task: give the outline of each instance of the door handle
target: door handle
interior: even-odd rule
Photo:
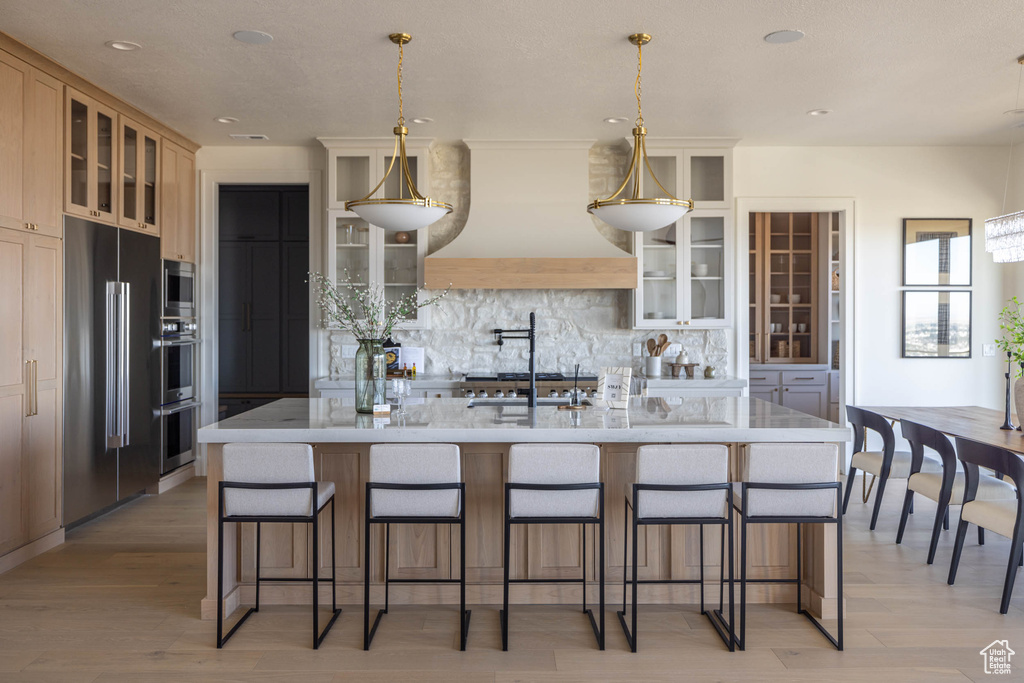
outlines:
[[[32,393],[33,405],[33,412],[32,414],[37,416],[39,413],[38,406],[39,408],[38,399],[39,392],[38,387],[38,360],[32,360],[33,389]]]
[[[32,360],[25,360],[25,416],[27,417],[32,416],[32,390],[33,386],[32,379]]]
[[[130,321],[131,317],[130,306],[130,283],[120,283],[122,294],[122,320],[121,333],[122,337],[121,346],[122,351],[121,358],[121,397],[122,403],[121,407],[122,446],[129,446],[129,419],[130,393],[129,371],[130,365]]]

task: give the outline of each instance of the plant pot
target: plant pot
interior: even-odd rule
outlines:
[[[1020,425],[1024,424],[1024,376],[1015,380],[1013,389],[1014,401],[1018,420],[1017,424]]]
[[[382,404],[386,401],[386,356],[382,346],[383,339],[358,339],[358,348],[355,360],[355,391],[356,411],[362,413],[373,413],[373,405]]]

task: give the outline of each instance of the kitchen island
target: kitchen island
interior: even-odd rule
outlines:
[[[208,579],[203,618],[216,617],[217,499],[222,470],[221,445],[233,442],[304,442],[314,446],[317,479],[335,482],[338,601],[344,604],[361,604],[364,549],[363,514],[370,445],[387,442],[446,442],[460,445],[466,486],[466,533],[467,599],[472,605],[501,603],[502,571],[503,490],[509,445],[521,442],[578,442],[599,444],[606,501],[605,525],[607,598],[610,604],[622,599],[624,486],[634,481],[636,448],[648,443],[721,443],[730,447],[730,474],[737,480],[747,444],[761,442],[847,442],[852,436],[847,428],[771,403],[746,397],[634,398],[626,411],[593,407],[580,411],[562,411],[553,405],[527,406],[460,399],[418,399],[407,405],[405,414],[381,418],[356,413],[352,402],[344,399],[284,399],[199,430],[199,442],[207,445]],[[594,549],[596,528],[574,525],[513,526],[510,572],[514,578],[559,579],[578,577],[585,571],[589,581],[597,579],[595,559],[582,557],[583,533]],[[396,525],[391,534],[391,578],[446,579],[457,575],[459,547],[447,525]],[[641,579],[698,577],[699,529],[689,527],[641,527],[639,569]],[[826,524],[803,529],[806,608],[826,617],[835,613],[835,529]],[[796,525],[756,525],[750,532],[748,558],[750,578],[778,579],[796,576]],[[310,531],[307,524],[264,526],[262,578],[298,578],[310,575]],[[225,546],[238,551],[226,553],[225,579],[226,615],[255,598],[255,524],[225,526]],[[459,602],[455,584],[392,584],[389,599],[399,603]],[[538,582],[514,587],[513,602],[579,602],[579,586]],[[642,602],[698,602],[696,584],[646,585]],[[261,602],[301,604],[310,602],[308,584],[267,584],[261,586]],[[796,598],[794,584],[753,584],[747,589],[750,602],[791,602]],[[384,530],[378,527],[371,532],[372,581],[383,582]],[[706,571],[709,578],[718,576],[719,539],[716,533],[705,534]],[[329,524],[321,529],[320,577],[331,575]],[[708,580],[708,597],[717,596],[716,580]],[[382,582],[370,598],[383,601]],[[596,597],[596,585],[590,583],[587,594]],[[328,582],[321,588],[329,601]]]

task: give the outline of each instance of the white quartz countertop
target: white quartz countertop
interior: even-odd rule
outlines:
[[[742,388],[747,386],[747,380],[730,376],[708,379],[701,377],[696,377],[692,379],[667,377],[647,378],[648,387],[672,389],[681,388],[697,390],[702,389],[715,389]]]
[[[198,430],[199,443],[256,442],[357,443],[394,442],[510,443],[515,442],[590,442],[594,443],[723,442],[850,441],[852,435],[848,428],[756,398],[736,397],[650,398],[633,397],[627,410],[591,408],[583,411],[562,411],[553,406],[538,407],[481,405],[470,408],[467,399],[428,399],[406,407],[407,414],[401,417],[393,412],[389,418],[375,419],[372,415],[356,413],[351,399],[282,399]]]

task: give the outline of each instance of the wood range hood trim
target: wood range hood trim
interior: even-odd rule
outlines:
[[[638,285],[636,257],[612,244],[598,232],[585,208],[589,199],[589,154],[595,140],[466,140],[471,153],[470,170],[471,207],[465,228],[452,242],[424,259],[425,286],[430,289],[587,289],[635,289]]]

